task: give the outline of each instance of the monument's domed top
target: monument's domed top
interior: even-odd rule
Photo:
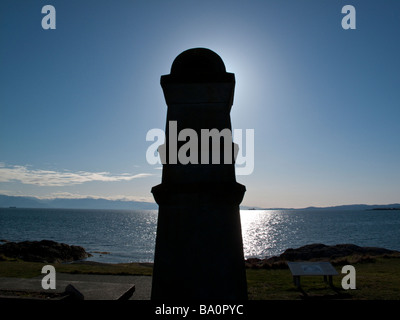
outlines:
[[[176,57],[172,65],[171,70],[171,75],[178,77],[183,77],[199,75],[199,76],[225,74],[226,72],[225,66],[223,61],[218,54],[209,49],[203,48],[192,48],[194,49],[189,49],[183,52]]]

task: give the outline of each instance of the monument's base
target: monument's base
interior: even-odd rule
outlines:
[[[247,287],[242,242],[239,204],[246,188],[236,182],[223,188],[215,186],[215,190],[206,190],[195,192],[189,188],[177,192],[159,185],[152,190],[156,200],[160,201],[158,225],[163,227],[157,229],[155,257],[153,276],[152,299],[175,300],[218,299],[231,299],[242,300],[247,299]]]

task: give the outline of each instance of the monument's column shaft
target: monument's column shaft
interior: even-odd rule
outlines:
[[[185,51],[176,58],[172,66],[170,75],[161,77],[161,83],[168,107],[166,130],[166,142],[161,151],[164,160],[162,181],[160,185],[153,187],[152,192],[159,207],[152,290],[152,299],[247,299],[247,290],[240,220],[239,205],[243,198],[245,190],[244,186],[236,182],[233,157],[234,151],[232,141],[230,111],[233,101],[235,81],[233,73],[226,73],[224,64],[220,57],[210,50],[198,48]],[[178,138],[180,131],[190,129],[192,134],[187,137],[192,139],[195,132],[198,154],[188,163],[181,163],[179,150],[187,141]],[[214,129],[214,134],[224,132],[225,136],[218,136],[215,141],[207,136],[208,144],[204,144],[204,133]],[[219,162],[213,163],[213,156],[217,151]],[[217,147],[211,144],[219,142]]]

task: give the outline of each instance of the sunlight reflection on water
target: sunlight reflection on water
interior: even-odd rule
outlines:
[[[285,249],[297,247],[310,243],[321,241],[320,232],[325,228],[330,227],[325,224],[322,224],[317,221],[312,222],[309,217],[305,217],[306,213],[296,212],[289,210],[241,210],[242,235],[243,239],[244,254],[246,258],[253,257],[267,257],[281,254]]]
[[[243,210],[241,212],[242,233],[243,241],[244,253],[246,257],[264,257],[279,253],[281,247],[280,242],[285,241],[288,236],[288,216],[277,211]]]
[[[377,212],[361,210],[356,211],[346,210],[241,210],[242,231],[244,254],[246,258],[253,257],[261,258],[279,255],[289,248],[297,248],[308,244],[319,243],[330,245],[350,243],[362,246],[371,246],[382,247],[395,250],[399,250],[398,238],[400,237],[400,215],[389,211]]]

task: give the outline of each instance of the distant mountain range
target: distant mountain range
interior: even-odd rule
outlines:
[[[312,207],[314,206],[299,209],[287,208],[270,208],[248,207],[242,207],[242,209],[253,210],[389,210],[391,209],[400,210],[400,203],[395,203],[397,204],[375,205],[358,204],[348,205],[344,205],[325,207]]]
[[[151,210],[159,208],[156,203],[148,202],[134,201],[114,200],[90,198],[65,198],[43,199],[32,197],[12,196],[0,195],[0,207],[4,207],[9,208],[9,207],[26,208],[53,208],[76,209],[118,209],[141,210]]]
[[[132,201],[118,200],[114,200],[90,198],[65,198],[41,199],[34,197],[12,196],[0,195],[0,207],[7,208],[11,207],[24,208],[52,208],[75,209],[117,209],[140,210],[154,210],[158,209],[158,204],[151,202]],[[344,205],[328,207],[309,207],[302,209],[278,208],[261,208],[257,207],[241,206],[242,209],[253,210],[323,210],[380,210],[396,209],[400,210],[400,204],[396,203],[397,204],[377,205],[368,205],[362,204],[348,205]]]

